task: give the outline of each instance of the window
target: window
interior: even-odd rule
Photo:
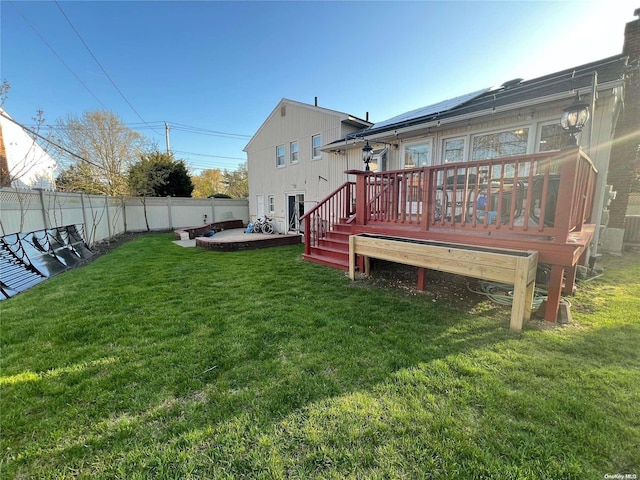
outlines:
[[[295,164],[293,163],[298,163],[298,141],[294,141],[290,143],[290,163]]]
[[[388,169],[388,150],[386,147],[384,150],[375,156],[375,163],[376,163],[378,167],[378,171],[387,171]]]
[[[472,160],[481,160],[527,154],[528,134],[529,128],[516,128],[518,129],[482,135],[478,135],[473,138],[472,155]]]
[[[409,145],[405,146],[404,153],[404,168],[416,168],[431,165],[431,142],[429,141],[424,143]]]
[[[275,212],[275,199],[274,195],[268,195],[268,199],[267,204],[269,214],[274,214]]]
[[[322,137],[319,133],[319,135],[316,135],[312,136],[312,158],[315,159],[321,158],[321,153],[320,149],[322,145]]]
[[[276,166],[279,167],[284,167],[285,165],[285,147],[284,145],[280,145],[276,147]]]
[[[443,163],[464,162],[464,154],[465,142],[464,138],[458,138],[456,139],[451,139],[443,141]]]
[[[538,148],[538,152],[546,152],[546,151],[562,149],[565,145],[567,140],[567,132],[563,129],[559,123],[550,124],[542,126],[540,140]]]

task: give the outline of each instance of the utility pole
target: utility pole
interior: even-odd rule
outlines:
[[[171,155],[170,147],[169,132],[170,128],[167,122],[165,122],[165,130],[166,146],[166,150],[167,154]]]

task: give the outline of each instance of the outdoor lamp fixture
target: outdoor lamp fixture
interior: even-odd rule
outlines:
[[[373,149],[369,144],[368,139],[365,145],[362,150],[363,154],[363,161],[365,164],[365,171],[370,171],[369,163],[371,162],[372,158],[372,153]]]
[[[581,132],[590,117],[588,105],[584,102],[580,101],[578,92],[572,104],[563,109],[563,111],[560,122],[562,128],[569,133],[569,137],[567,141],[566,148],[573,148],[578,146],[577,143],[576,135]]]

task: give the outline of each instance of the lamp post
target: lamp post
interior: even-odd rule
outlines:
[[[372,153],[373,149],[369,144],[368,139],[365,145],[362,149],[363,154],[363,161],[365,165],[365,171],[370,171],[370,168],[369,163],[371,162],[372,158]]]
[[[588,105],[580,100],[578,92],[573,102],[573,103],[563,109],[560,124],[569,134],[565,148],[574,148],[578,146],[577,143],[576,135],[581,132],[590,117]]]

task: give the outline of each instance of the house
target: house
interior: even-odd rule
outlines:
[[[55,180],[54,173],[57,163],[38,143],[34,138],[9,116],[4,110],[0,109],[0,186],[10,186],[16,188],[39,188],[47,190],[55,190]]]
[[[431,241],[538,252],[538,262],[545,266],[549,293],[544,316],[549,322],[557,319],[561,293],[571,294],[575,286],[577,266],[594,262],[599,247],[617,253],[621,248],[626,206],[631,180],[638,168],[640,97],[638,61],[640,54],[639,19],[626,25],[624,50],[621,54],[530,80],[510,79],[497,88],[485,88],[409,112],[344,135],[321,139],[327,175],[308,169],[294,184],[309,186],[323,180],[333,192],[316,204],[304,205],[305,260],[347,270],[349,235],[373,234]],[[582,129],[568,132],[559,124],[566,109],[585,103],[591,114]],[[260,188],[271,184],[284,190],[294,186],[275,182],[278,175],[277,147],[265,137],[261,147],[272,151],[272,167],[258,172]],[[287,136],[264,132],[280,142]],[[251,159],[249,154],[249,183],[252,188]],[[425,273],[419,269],[419,282]],[[362,160],[367,153],[366,169]]]
[[[263,123],[244,149],[247,154],[250,216],[255,219],[267,215],[272,218],[280,233],[299,232],[301,215],[329,194],[346,179],[345,171],[356,166],[338,162],[320,148],[324,145],[371,126],[371,122],[345,113],[317,106],[317,97],[315,104],[311,105],[283,98]]]

